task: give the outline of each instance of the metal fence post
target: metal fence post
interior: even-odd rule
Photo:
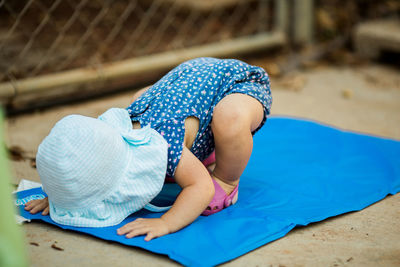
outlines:
[[[289,9],[289,5],[288,0],[275,0],[276,14],[277,14],[275,18],[275,24],[278,29],[279,30],[286,34],[287,34],[289,29],[288,30],[289,23],[288,25]]]
[[[314,0],[293,0],[294,7],[293,5],[294,11],[294,20],[292,21],[293,25],[293,39],[294,43],[299,44],[310,44],[313,40],[313,26],[314,22],[313,17],[314,19],[313,10]]]

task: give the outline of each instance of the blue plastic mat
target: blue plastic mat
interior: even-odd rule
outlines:
[[[153,213],[142,210],[130,216],[120,225],[104,228],[79,228],[60,225],[52,221],[48,216],[32,215],[21,209],[22,216],[32,219],[39,219],[66,229],[83,232],[107,240],[111,240],[131,246],[140,247],[153,252],[167,255],[172,259],[184,265],[197,266],[210,266],[222,263],[235,258],[283,236],[297,225],[304,225],[343,213],[362,209],[382,199],[389,194],[394,194],[400,191],[400,142],[381,138],[344,131],[313,122],[295,119],[273,118],[269,119],[264,128],[255,135],[253,153],[240,182],[238,203],[214,215],[207,217],[200,216],[194,223],[178,232],[147,242],[141,237],[127,239],[116,234],[116,228],[139,217],[160,217],[160,213]],[[166,201],[177,192],[173,185],[168,185],[158,200]],[[40,189],[32,189],[18,193],[20,200],[31,195],[43,193]]]

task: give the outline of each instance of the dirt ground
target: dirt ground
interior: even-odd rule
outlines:
[[[282,78],[271,79],[274,101],[272,115],[287,115],[312,119],[342,128],[400,140],[400,69],[376,64],[369,64],[363,66],[341,67],[323,66],[295,73]],[[349,213],[296,229],[283,238],[261,247],[224,265],[231,266],[400,266],[400,193],[387,198],[361,211]],[[166,257],[148,252],[144,250],[109,242],[73,232],[68,232],[43,223],[34,222],[23,225],[32,266],[172,266],[177,264]],[[126,107],[133,91],[88,102],[53,108],[48,110],[9,118],[6,122],[9,146],[17,145],[26,151],[26,155],[34,157],[38,145],[47,134],[56,121],[69,114],[77,113],[95,117],[111,107]],[[13,168],[14,184],[22,178],[39,181],[39,176],[28,159],[24,161],[9,161]],[[56,250],[50,247],[56,241],[63,251]],[[38,246],[28,244],[34,241]]]

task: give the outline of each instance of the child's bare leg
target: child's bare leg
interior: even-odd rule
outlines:
[[[223,98],[215,107],[211,126],[214,135],[216,159],[216,164],[212,175],[225,191],[228,195],[239,182],[239,179],[246,166],[251,154],[253,145],[252,133],[259,125],[263,119],[264,113],[262,104],[253,97],[243,94],[232,94]]]

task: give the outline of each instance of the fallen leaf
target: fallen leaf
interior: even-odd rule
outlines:
[[[331,14],[326,11],[328,10],[322,9],[321,8],[316,11],[316,19],[319,26],[323,29],[327,31],[335,31],[337,26],[336,27],[336,23],[332,17],[332,15]]]
[[[17,146],[12,146],[7,148],[9,157],[13,160],[16,161],[20,161],[24,160],[24,155],[23,157],[24,151],[21,147]]]
[[[63,251],[64,251],[64,249],[56,245],[57,242],[56,242],[52,244],[51,247],[52,248],[56,250]]]

